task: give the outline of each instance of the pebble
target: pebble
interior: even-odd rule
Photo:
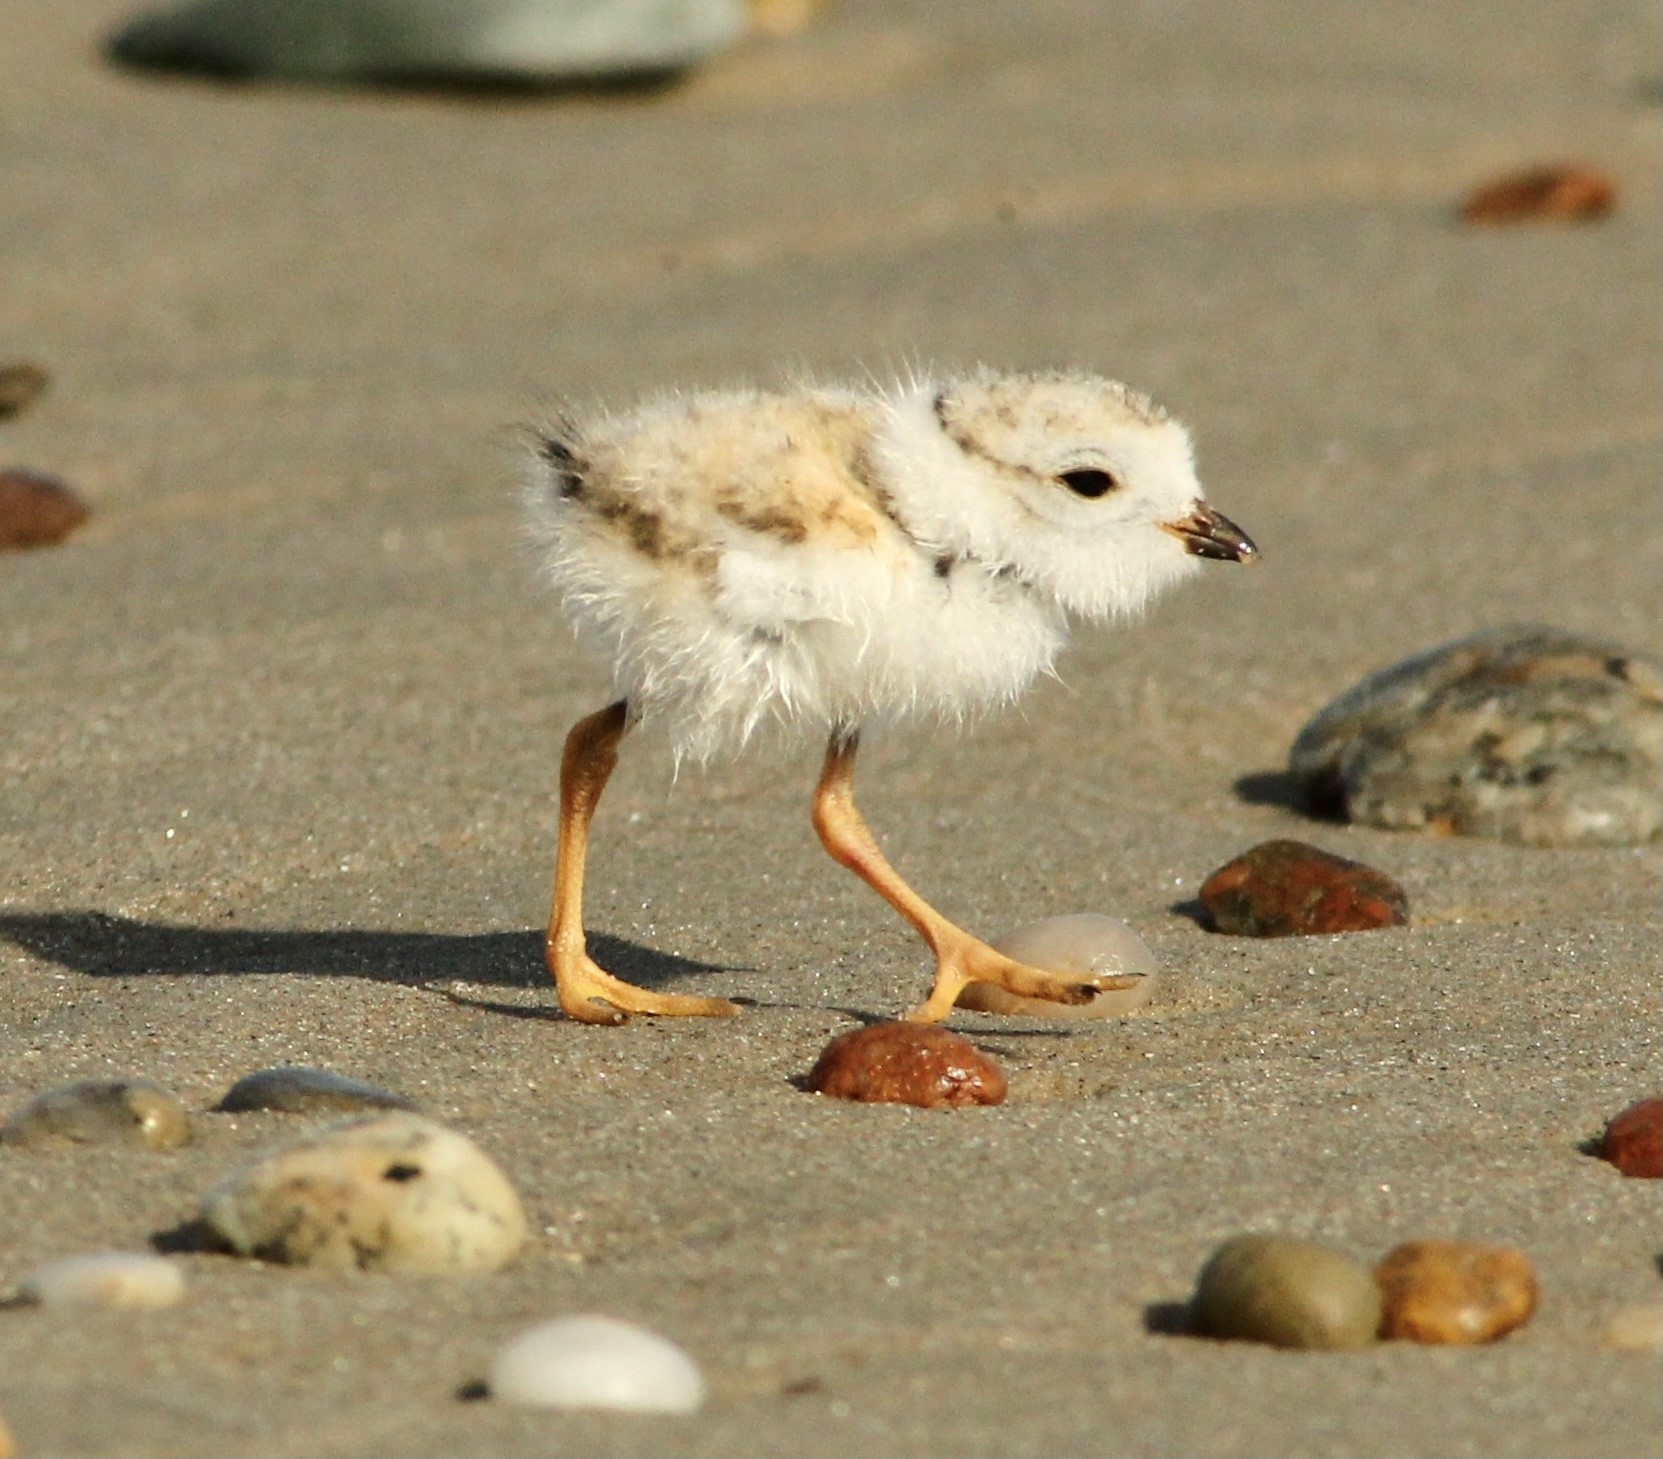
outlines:
[[[552,1321],[526,1330],[503,1347],[491,1365],[488,1383],[492,1395],[502,1401],[525,1406],[669,1414],[693,1413],[704,1404],[706,1384],[695,1362],[679,1347],[644,1327],[612,1316],[586,1315]]]
[[[1588,221],[1604,217],[1612,211],[1616,202],[1616,187],[1609,177],[1586,167],[1562,164],[1538,166],[1505,175],[1474,189],[1462,204],[1461,215],[1469,223],[1489,225],[1536,221]]]
[[[189,1113],[176,1095],[147,1077],[106,1081],[88,1081],[55,1086],[40,1093],[12,1115],[0,1131],[0,1142],[30,1149],[65,1144],[130,1144],[153,1150],[169,1150],[188,1144],[192,1136]]]
[[[851,1030],[829,1042],[806,1080],[809,1090],[830,1097],[861,1102],[901,1103],[927,1108],[1001,1104],[1007,1095],[1007,1079],[1001,1067],[964,1037],[936,1026],[890,1021]]]
[[[1203,1336],[1261,1342],[1281,1347],[1309,1349],[1355,1349],[1374,1343],[1381,1316],[1380,1295],[1369,1269],[1343,1254],[1313,1241],[1269,1235],[1242,1235],[1223,1242],[1204,1266],[1188,1310],[1190,1331]]]
[[[1612,1118],[1604,1130],[1600,1154],[1626,1176],[1641,1178],[1663,1178],[1663,1097],[1651,1097],[1639,1100]]]
[[[0,551],[22,550],[57,545],[90,519],[90,509],[75,492],[62,482],[46,474],[20,468],[0,468]]]
[[[1514,626],[1487,631],[1448,643],[1369,676],[1316,714],[1300,732],[1290,752],[1289,771],[1315,811],[1375,826],[1480,836],[1537,846],[1631,844],[1653,839],[1663,828],[1663,678],[1653,666],[1609,644],[1550,628]]]
[[[46,1306],[71,1306],[129,1310],[166,1307],[178,1303],[186,1290],[183,1271],[177,1263],[156,1255],[118,1251],[102,1251],[56,1260],[37,1268],[19,1284],[18,1295],[22,1300]]]
[[[1602,1339],[1607,1346],[1626,1351],[1663,1352],[1663,1302],[1653,1301],[1627,1307],[1614,1314],[1603,1330]]]
[[[1527,1254],[1515,1248],[1444,1240],[1416,1240],[1397,1245],[1374,1269],[1382,1301],[1381,1337],[1428,1344],[1467,1345],[1491,1342],[1524,1325],[1534,1313],[1540,1296],[1536,1275]]]
[[[743,0],[197,0],[128,20],[107,42],[113,60],[135,66],[238,76],[327,83],[408,81],[540,83],[634,78],[680,72],[738,41],[749,24]]]
[[[18,1452],[15,1439],[10,1428],[2,1417],[0,1417],[0,1459],[15,1459]]]
[[[1404,925],[1410,920],[1407,894],[1394,880],[1381,871],[1299,841],[1283,839],[1261,843],[1213,872],[1200,888],[1199,900],[1215,931],[1234,936],[1269,937],[1335,934]]]
[[[1158,963],[1149,948],[1123,920],[1083,912],[1045,919],[1011,931],[991,943],[995,950],[1023,965],[1062,975],[1108,974],[1127,977],[1129,986],[1100,990],[1092,1000],[1079,1004],[1060,1004],[1049,1000],[1015,995],[993,984],[975,982],[967,985],[956,1001],[959,1007],[988,1013],[1066,1019],[1092,1019],[1124,1016],[1146,1005],[1154,995],[1158,980]]]
[[[415,1103],[406,1097],[365,1082],[317,1068],[287,1065],[256,1071],[236,1081],[214,1108],[221,1112],[270,1111],[301,1114],[362,1111],[372,1109],[417,1110]]]
[[[420,1116],[396,1111],[335,1124],[262,1157],[227,1177],[205,1198],[201,1215],[206,1227],[235,1252],[264,1260],[340,1270],[356,1269],[430,1274],[484,1272],[502,1268],[518,1254],[527,1231],[520,1200],[499,1167],[466,1137]]]
[[[46,371],[39,366],[26,362],[14,362],[0,365],[0,419],[8,418],[25,410],[48,389],[50,380]]]

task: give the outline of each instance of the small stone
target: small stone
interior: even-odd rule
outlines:
[[[1061,1004],[1048,1000],[1017,995],[993,984],[973,981],[960,993],[956,1005],[972,1010],[996,1014],[1068,1019],[1122,1017],[1146,1005],[1154,995],[1158,980],[1158,963],[1149,948],[1124,921],[1096,914],[1080,913],[1045,919],[1008,932],[991,944],[995,950],[1028,967],[1065,976],[1114,975],[1127,978],[1127,987],[1102,989],[1088,1003]]]
[[[119,28],[107,45],[112,59],[133,66],[310,82],[517,82],[524,84],[632,78],[676,73],[710,57],[740,39],[748,24],[743,0],[195,0],[177,7],[142,15]]]
[[[1621,1350],[1653,1353],[1663,1350],[1663,1302],[1653,1301],[1627,1307],[1613,1315],[1603,1330],[1602,1339],[1606,1346]]]
[[[67,486],[49,475],[20,468],[0,468],[0,551],[21,550],[56,545],[89,520],[90,508]]]
[[[499,1167],[469,1139],[421,1116],[396,1111],[335,1124],[258,1159],[227,1177],[206,1197],[201,1212],[204,1225],[234,1252],[268,1261],[317,1267],[429,1274],[485,1272],[503,1267],[519,1253],[527,1231],[520,1200]]]
[[[1637,1101],[1611,1119],[1606,1128],[1601,1144],[1601,1155],[1626,1176],[1641,1178],[1663,1178],[1663,1097],[1651,1097]]]
[[[1475,189],[1462,204],[1461,215],[1469,223],[1489,225],[1536,221],[1589,221],[1607,216],[1616,204],[1616,185],[1602,173],[1574,165],[1544,165],[1508,174]]]
[[[1215,931],[1236,936],[1273,937],[1357,932],[1407,924],[1409,908],[1406,893],[1392,878],[1371,867],[1296,840],[1274,840],[1260,844],[1213,872],[1202,886],[1198,898]]]
[[[253,1072],[236,1081],[215,1107],[219,1112],[271,1111],[300,1114],[345,1113],[371,1109],[396,1109],[414,1112],[418,1106],[404,1096],[355,1079],[317,1068],[285,1065]]]
[[[89,1081],[59,1085],[41,1092],[11,1116],[0,1131],[0,1142],[30,1149],[67,1144],[129,1144],[153,1150],[169,1150],[188,1144],[192,1134],[189,1115],[183,1103],[170,1091],[146,1077],[108,1081]]]
[[[182,1298],[186,1285],[180,1265],[161,1256],[119,1251],[103,1251],[56,1260],[37,1268],[19,1284],[18,1296],[25,1301],[47,1306],[75,1306],[114,1309],[146,1309],[174,1305]]]
[[[1538,1283],[1529,1257],[1517,1248],[1443,1240],[1417,1240],[1397,1245],[1374,1269],[1382,1300],[1381,1337],[1428,1344],[1469,1345],[1491,1342],[1524,1325],[1534,1313],[1539,1299]]]
[[[1203,1268],[1188,1311],[1190,1331],[1203,1336],[1261,1342],[1281,1347],[1311,1349],[1357,1349],[1375,1342],[1381,1312],[1379,1292],[1369,1269],[1332,1249],[1311,1241],[1268,1235],[1243,1235],[1228,1240],[1218,1248]]]
[[[1321,710],[1301,730],[1290,752],[1289,770],[1315,812],[1382,827],[1480,836],[1537,846],[1632,844],[1654,839],[1663,828],[1663,679],[1655,667],[1610,644],[1548,628],[1514,626],[1482,632],[1420,654],[1366,678]]]
[[[491,1364],[488,1387],[495,1398],[511,1404],[564,1409],[597,1409],[640,1413],[683,1414],[695,1412],[703,1404],[707,1387],[697,1366],[683,1350],[642,1326],[614,1317],[586,1315],[552,1321],[527,1330],[506,1344]]]
[[[1007,1094],[1007,1079],[1001,1067],[964,1037],[939,1027],[892,1021],[854,1029],[830,1041],[806,1080],[810,1090],[830,1097],[861,1102],[901,1103],[926,1108],[1000,1104]]]
[[[50,381],[47,371],[36,365],[24,361],[0,365],[0,420],[21,413],[48,389]]]
[[[0,1418],[0,1459],[15,1459],[18,1453],[14,1435],[2,1416]]]

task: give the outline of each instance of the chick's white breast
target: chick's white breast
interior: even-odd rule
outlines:
[[[612,658],[619,688],[644,714],[668,718],[679,747],[699,755],[742,742],[764,718],[817,729],[926,710],[952,715],[1016,693],[1053,655],[1060,627],[1019,585],[951,559],[907,533],[873,447],[882,413],[856,396],[828,394],[699,396],[671,401],[572,431],[570,464],[546,475],[536,501],[549,568],[573,619]]]

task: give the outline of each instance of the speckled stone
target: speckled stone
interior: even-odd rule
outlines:
[[[184,1273],[178,1263],[160,1256],[137,1252],[101,1251],[61,1259],[39,1266],[19,1284],[18,1295],[23,1301],[45,1306],[95,1307],[116,1310],[135,1310],[172,1306],[180,1301],[185,1291]]]
[[[829,1042],[806,1080],[809,1090],[832,1098],[869,1103],[902,1103],[927,1109],[1000,1104],[1008,1092],[1007,1078],[998,1064],[963,1036],[935,1026],[889,1021],[852,1030]]]
[[[1103,989],[1086,1003],[1066,1004],[1013,994],[995,985],[976,981],[967,985],[957,1000],[958,1007],[1001,1015],[1067,1019],[1094,1019],[1122,1017],[1146,1005],[1155,995],[1160,967],[1150,949],[1124,921],[1093,913],[1077,913],[1048,918],[1017,928],[989,944],[997,951],[1026,966],[1065,976],[1109,975],[1127,978],[1129,986]]]
[[[1604,1131],[1600,1147],[1602,1156],[1626,1176],[1638,1178],[1663,1178],[1663,1097],[1654,1096],[1639,1100],[1612,1118]]]
[[[47,1088],[14,1113],[0,1130],[0,1143],[31,1149],[69,1144],[120,1144],[165,1151],[188,1144],[192,1134],[189,1115],[183,1103],[162,1085],[144,1077],[118,1080],[78,1082]]]
[[[610,1316],[586,1315],[552,1321],[527,1330],[506,1344],[492,1363],[488,1385],[493,1398],[517,1405],[563,1409],[597,1409],[637,1413],[684,1414],[696,1411],[704,1401],[707,1386],[698,1368],[682,1349],[642,1326]]]
[[[296,1114],[345,1113],[374,1109],[397,1109],[415,1112],[418,1106],[407,1097],[358,1080],[318,1068],[285,1065],[258,1071],[238,1079],[215,1107],[219,1112],[271,1111]]]
[[[1189,1330],[1197,1335],[1259,1342],[1282,1347],[1308,1349],[1355,1349],[1374,1343],[1381,1316],[1380,1295],[1369,1269],[1333,1249],[1311,1241],[1270,1235],[1243,1235],[1228,1240],[1217,1249],[1201,1271],[1188,1313]]]
[[[1523,1251],[1510,1247],[1445,1240],[1416,1240],[1397,1245],[1374,1269],[1382,1303],[1381,1338],[1445,1345],[1472,1345],[1494,1341],[1524,1325],[1536,1310],[1540,1292],[1532,1263]]]
[[[1542,846],[1633,844],[1653,839],[1663,827],[1663,680],[1656,667],[1612,645],[1544,627],[1507,627],[1452,642],[1369,676],[1319,712],[1300,732],[1290,752],[1289,770],[1315,811],[1385,828],[1463,834]]]
[[[1371,867],[1292,839],[1263,842],[1213,872],[1200,888],[1199,901],[1214,930],[1229,935],[1259,937],[1322,935],[1364,931],[1407,924],[1409,909],[1407,894],[1391,877]]]
[[[258,1159],[227,1177],[204,1201],[201,1221],[231,1251],[269,1261],[329,1268],[432,1274],[484,1272],[503,1267],[519,1253],[527,1231],[520,1199],[498,1166],[467,1138],[421,1116],[397,1111],[336,1124]]]
[[[108,42],[111,58],[128,65],[307,82],[401,81],[548,82],[674,73],[704,60],[738,40],[749,23],[742,0],[196,0],[129,20]]]

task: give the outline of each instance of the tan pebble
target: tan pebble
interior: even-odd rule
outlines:
[[[938,1027],[890,1021],[846,1032],[827,1045],[808,1077],[806,1087],[819,1094],[850,1101],[900,1103],[929,1108],[1001,1104],[1007,1093],[1007,1078],[999,1065],[965,1038]]]
[[[961,1008],[996,1014],[1066,1019],[1094,1019],[1124,1016],[1146,1005],[1154,995],[1158,980],[1158,964],[1151,950],[1123,920],[1082,912],[1041,920],[1006,933],[991,944],[995,950],[1023,965],[1059,975],[1080,976],[1095,974],[1127,977],[1131,986],[1101,990],[1091,1001],[1068,1005],[1014,994],[993,984],[974,982],[966,986],[956,1001]]]
[[[515,1258],[525,1240],[526,1224],[519,1198],[498,1166],[466,1137],[420,1116],[399,1111],[340,1123],[263,1157],[226,1178],[205,1200],[201,1216],[207,1227],[236,1252],[265,1260],[330,1268],[436,1274],[491,1271]]]
[[[1602,1337],[1605,1345],[1627,1351],[1657,1352],[1663,1349],[1663,1301],[1654,1301],[1628,1307],[1616,1313],[1605,1326]]]
[[[1535,1311],[1540,1291],[1529,1256],[1516,1248],[1443,1240],[1416,1240],[1397,1245],[1374,1269],[1382,1300],[1381,1337],[1430,1344],[1476,1344],[1494,1341],[1526,1323]]]
[[[696,1411],[705,1400],[706,1384],[697,1366],[683,1350],[657,1334],[634,1323],[608,1316],[586,1315],[551,1321],[523,1332],[499,1352],[490,1369],[489,1390],[498,1400],[519,1405],[565,1409],[597,1409],[641,1413],[684,1414]]]
[[[1243,1235],[1228,1240],[1217,1249],[1201,1271],[1188,1313],[1190,1331],[1203,1336],[1253,1341],[1297,1349],[1355,1349],[1374,1343],[1380,1318],[1380,1297],[1368,1268],[1317,1242],[1270,1235]]]
[[[0,1416],[0,1459],[16,1459],[18,1451],[14,1437],[4,1418]]]
[[[56,1260],[39,1267],[19,1284],[18,1293],[22,1300],[46,1306],[82,1306],[129,1310],[165,1307],[178,1303],[185,1290],[184,1274],[178,1264],[165,1258],[144,1253],[102,1251]]]
[[[188,1144],[192,1134],[189,1114],[176,1095],[151,1079],[130,1079],[69,1083],[44,1090],[12,1115],[0,1131],[0,1142],[28,1148],[70,1144],[131,1144],[154,1150],[169,1150]]]

